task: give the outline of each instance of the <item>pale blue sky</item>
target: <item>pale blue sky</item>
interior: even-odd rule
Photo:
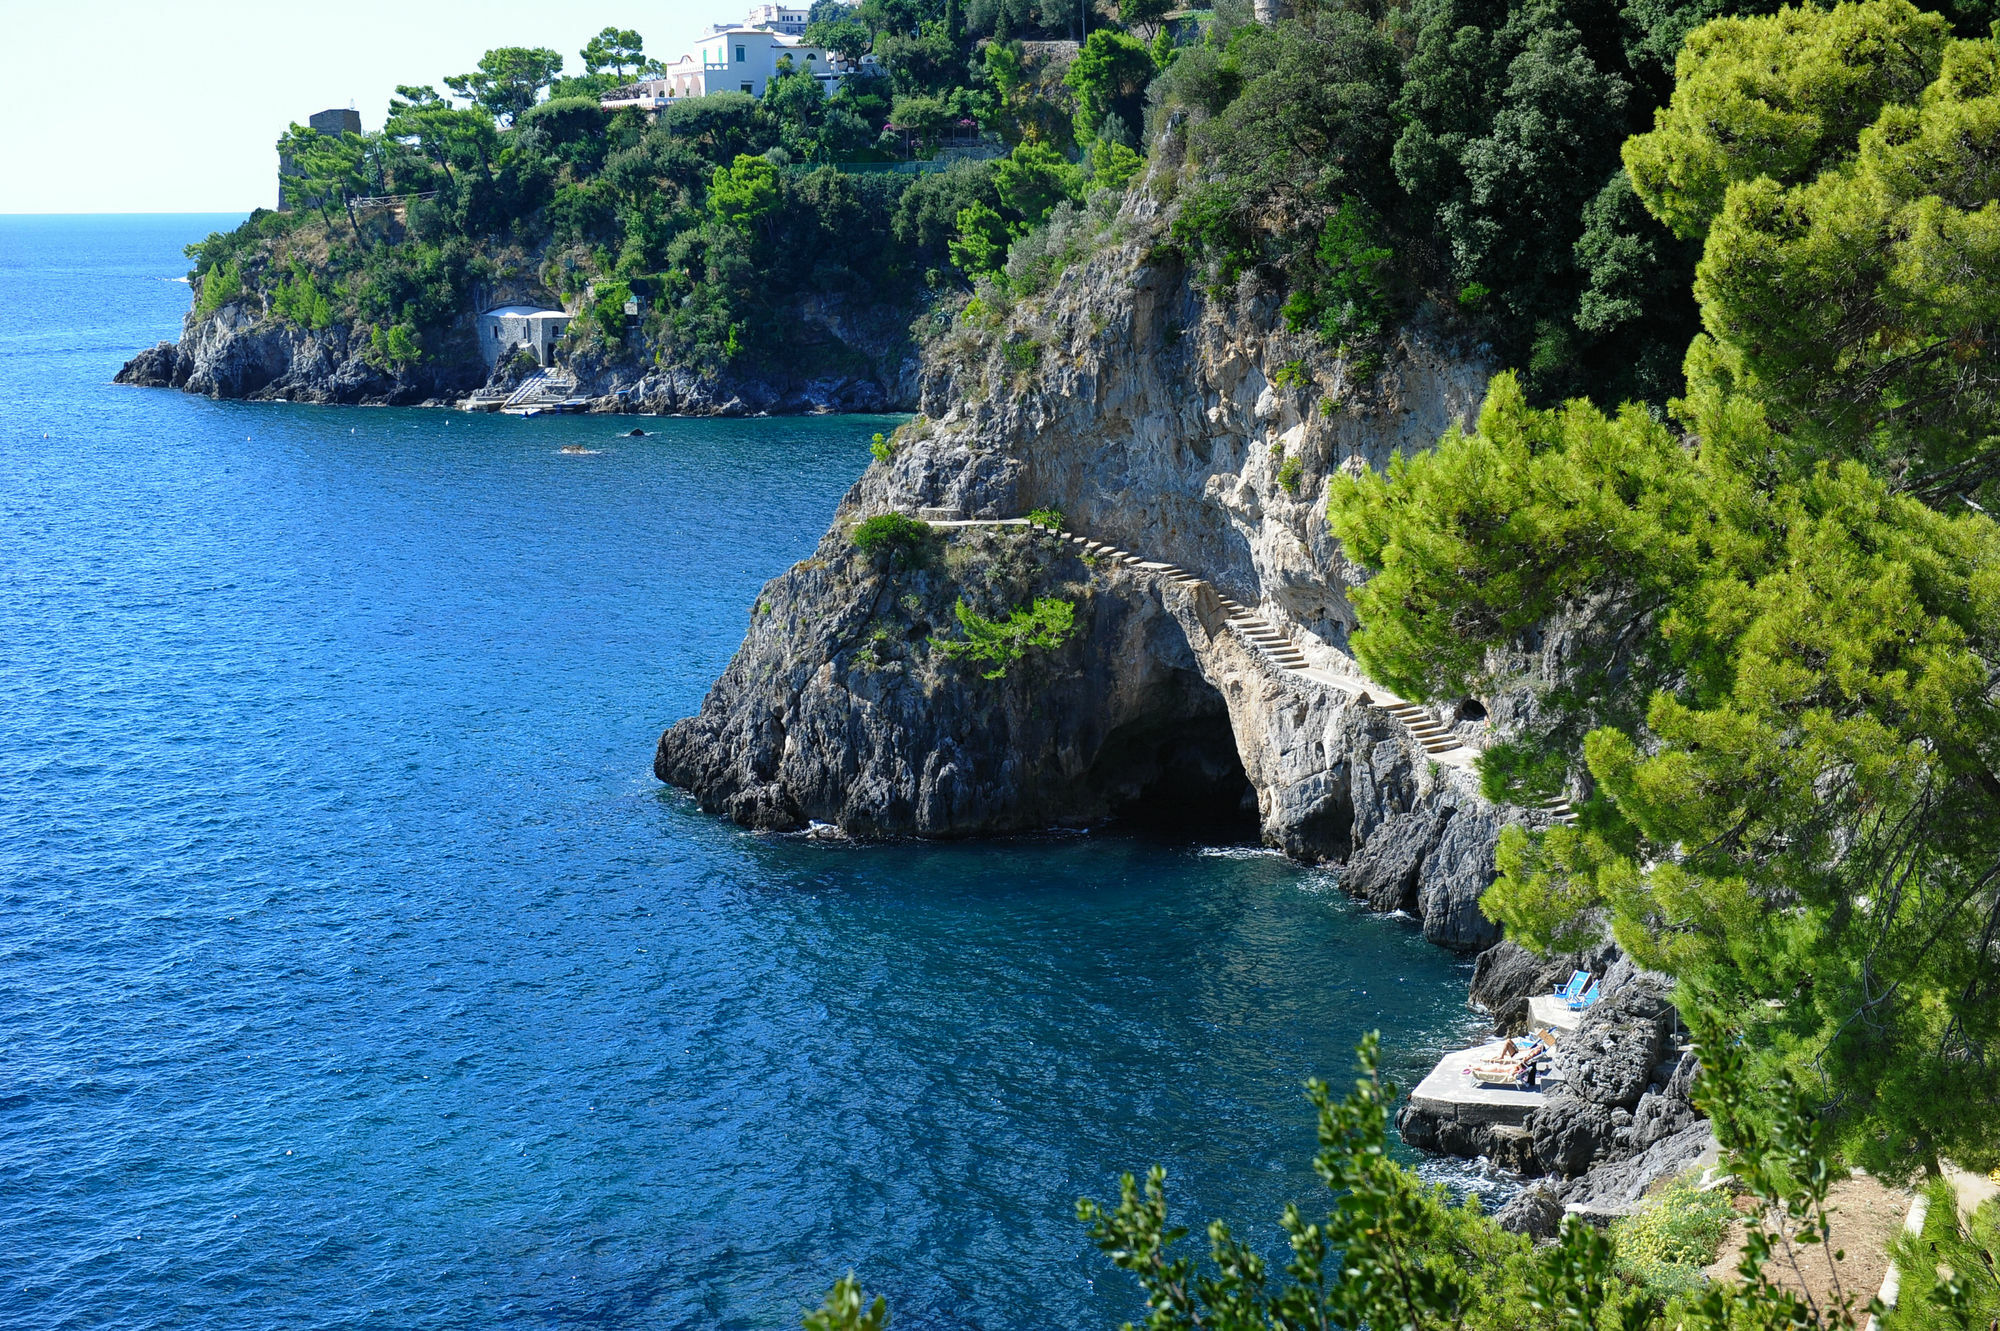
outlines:
[[[82,0],[0,0],[0,44],[15,55],[0,86],[0,124],[7,148],[0,158],[0,212],[240,212],[275,203],[276,140],[288,123],[325,108],[355,106],[368,130],[380,129],[388,99],[398,83],[433,83],[473,68],[484,49],[502,45],[550,46],[565,55],[568,73],[582,73],[578,53],[590,36],[608,24],[640,30],[650,55],[677,55],[709,22],[741,19],[749,0],[590,0],[585,4],[497,0],[450,4],[438,0]]]

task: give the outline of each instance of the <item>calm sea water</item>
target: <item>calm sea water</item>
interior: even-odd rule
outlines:
[[[1398,923],[1351,910],[1327,877],[1258,852],[1097,835],[960,846],[850,847],[751,835],[703,816],[649,775],[658,730],[692,709],[735,648],[758,584],[810,550],[881,422],[864,419],[648,422],[653,438],[614,438],[623,422],[218,403],[108,384],[125,355],[175,331],[188,299],[179,248],[228,218],[0,219],[0,824],[0,1325],[11,1327],[784,1327],[850,1268],[911,1328],[1109,1327],[1138,1311],[1130,1288],[1089,1250],[1071,1214],[1077,1194],[1110,1195],[1119,1170],[1165,1162],[1184,1219],[1226,1215],[1275,1248],[1282,1202],[1318,1200],[1302,1078],[1345,1078],[1358,1034],[1380,1026],[1404,1081],[1466,1028],[1463,967]]]

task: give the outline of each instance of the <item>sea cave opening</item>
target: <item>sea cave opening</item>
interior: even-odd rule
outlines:
[[[1226,844],[1256,839],[1260,830],[1256,794],[1242,764],[1226,711],[1211,713],[1149,717],[1120,726],[1105,740],[1092,771],[1093,784],[1104,793],[1116,826],[1176,840]]]

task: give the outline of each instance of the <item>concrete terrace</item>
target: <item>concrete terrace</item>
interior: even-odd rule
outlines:
[[[1498,1057],[1507,1040],[1497,1039],[1485,1044],[1447,1054],[1411,1093],[1412,1105],[1464,1123],[1480,1123],[1516,1127],[1526,1126],[1529,1116],[1545,1102],[1542,1091],[1523,1091],[1485,1086],[1471,1079],[1463,1069],[1476,1060]],[[1543,1086],[1558,1079],[1544,1072]]]

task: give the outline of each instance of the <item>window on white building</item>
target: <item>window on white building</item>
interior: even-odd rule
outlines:
[[[735,60],[740,63],[746,62],[746,47],[739,45],[735,49]]]
[[[743,81],[740,86],[742,92],[746,94],[754,94],[753,83],[750,81]]]

